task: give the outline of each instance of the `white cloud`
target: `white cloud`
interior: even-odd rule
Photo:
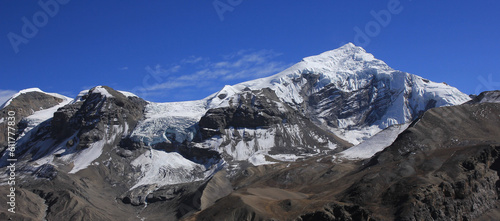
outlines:
[[[186,64],[194,64],[200,62],[204,60],[205,59],[201,57],[191,56],[187,58],[182,60],[181,63]]]
[[[173,89],[185,87],[192,86],[196,83],[192,82],[171,82],[170,81],[163,83],[154,85],[149,88],[146,88],[150,91],[160,90],[167,89]]]
[[[168,68],[164,68],[162,65],[158,64],[153,67],[147,65],[146,70],[151,76],[147,77],[148,82],[144,82],[145,90],[152,91],[167,89],[173,89],[185,87],[198,86],[203,82],[207,82],[221,83],[221,81],[238,80],[247,80],[254,79],[275,74],[285,69],[290,65],[283,62],[273,60],[282,54],[269,50],[240,50],[238,52],[222,56],[222,59],[216,61],[206,58],[192,56],[182,60],[177,64],[170,64]],[[154,81],[154,85],[150,83]]]
[[[227,84],[232,84],[268,76],[281,72],[292,65],[275,59],[282,54],[269,50],[241,50],[234,53],[224,55],[217,59],[202,57],[191,56],[172,64],[158,64],[151,66],[147,66],[145,69],[148,74],[143,77],[141,84],[136,87],[136,93],[148,98],[156,97],[177,96],[176,94],[185,91],[191,91],[187,93],[205,94],[207,96],[211,93],[215,92],[214,88],[220,88]],[[184,94],[183,97],[189,97]]]
[[[0,90],[0,106],[1,106],[9,99],[15,94],[17,93],[17,91],[9,90]]]
[[[126,70],[130,69],[126,66],[124,67],[119,68],[119,70]]]

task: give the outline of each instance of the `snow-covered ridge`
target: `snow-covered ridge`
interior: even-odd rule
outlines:
[[[83,90],[80,92],[79,93],[73,101],[72,103],[77,103],[75,102],[83,101],[83,97],[87,95],[88,95],[90,90]]]
[[[3,104],[0,107],[0,109],[2,109],[8,106],[12,101],[12,100],[21,95],[24,94],[32,92],[38,92],[42,93],[66,100],[71,99],[63,95],[55,93],[49,93],[45,92],[38,88],[29,88],[27,89],[22,90],[15,94]]]
[[[114,97],[102,86],[97,86],[89,90],[83,90],[80,92],[79,93],[74,100],[74,102],[82,101],[83,97],[89,94],[90,93],[98,93],[106,97]],[[138,97],[138,96],[130,92],[117,90],[117,91],[127,97]]]
[[[340,48],[314,56],[307,57],[298,63],[275,75],[234,85],[227,85],[219,91],[201,100],[182,102],[156,103],[147,102],[144,119],[139,121],[129,137],[150,147],[158,143],[181,143],[185,141],[193,141],[198,132],[198,123],[209,109],[226,107],[237,102],[247,90],[259,90],[267,88],[272,89],[280,100],[279,105],[286,103],[292,108],[306,107],[308,96],[323,93],[325,88],[332,88],[346,94],[350,93],[355,94],[366,88],[370,88],[370,97],[362,97],[369,100],[369,105],[374,106],[373,101],[381,97],[388,99],[378,99],[389,104],[386,111],[377,116],[376,121],[361,125],[358,123],[367,116],[357,113],[337,118],[332,118],[336,125],[329,127],[325,126],[329,117],[314,119],[331,132],[355,145],[361,143],[391,125],[405,124],[413,119],[418,111],[425,110],[429,103],[435,102],[435,106],[457,105],[470,100],[469,96],[446,84],[433,82],[415,75],[395,70],[363,49],[352,44],[346,44]],[[279,161],[283,159],[294,159],[302,156],[285,156],[268,154],[274,145],[277,135],[269,128],[231,128],[228,133],[242,134],[251,133],[255,139],[236,142],[232,137],[205,140],[198,144],[203,148],[215,150],[229,155],[234,159],[240,161],[248,160],[255,165],[272,163],[265,159],[273,158]],[[91,89],[80,92],[73,102],[79,102],[90,93],[98,93],[110,99],[117,93],[111,93],[105,86],[98,86]],[[26,119],[33,119],[34,125],[54,114],[52,110],[46,110]],[[335,107],[326,101],[320,108],[326,112],[309,112],[310,115],[326,114]],[[285,129],[291,134],[299,130],[300,125],[286,125]],[[179,158],[171,154],[155,153],[159,160],[165,158],[174,159]],[[84,158],[92,159],[100,155],[100,151],[96,151]],[[81,166],[75,168],[74,172],[86,167],[90,162],[82,161]],[[133,93],[118,91],[128,97],[136,97]],[[96,142],[92,149],[99,150],[102,145]],[[230,145],[220,145],[226,140]],[[336,149],[334,144],[328,144],[332,149]],[[148,183],[149,178],[145,178],[144,183]],[[380,145],[377,140],[377,148],[384,145]],[[310,147],[310,149],[319,150],[319,148]],[[170,164],[167,168],[176,168]],[[28,89],[34,91],[40,89]],[[326,94],[327,98],[332,95]]]
[[[124,91],[117,91],[123,94],[124,96],[129,97],[138,97],[138,96],[130,92]]]
[[[72,175],[88,168],[107,166],[112,162],[122,163],[113,157],[124,157],[126,165],[131,165],[136,176],[130,184],[130,190],[146,185],[160,186],[190,182],[207,179],[226,164],[230,169],[249,163],[255,165],[272,164],[278,162],[287,162],[322,154],[329,156],[336,150],[350,145],[336,138],[341,138],[357,146],[344,151],[339,155],[348,159],[368,158],[390,145],[407,126],[418,111],[423,110],[430,104],[441,106],[460,104],[469,100],[468,96],[445,84],[432,82],[415,75],[395,70],[362,49],[350,43],[340,48],[307,58],[275,75],[234,85],[227,85],[219,91],[201,100],[163,103],[147,102],[131,99],[141,104],[136,112],[145,114],[133,119],[134,129],[130,132],[127,121],[117,125],[102,123],[104,130],[96,130],[96,134],[103,135],[102,139],[88,143],[81,143],[82,136],[77,132],[65,140],[34,138],[38,129],[30,130],[51,117],[57,109],[67,104],[85,101],[80,108],[93,107],[108,108],[123,97],[107,87],[99,86],[80,92],[74,100],[65,97],[63,102],[52,108],[35,112],[26,118],[28,126],[18,143],[21,147],[32,141],[36,142],[28,148],[36,151],[34,167],[49,163],[55,166],[73,165],[68,173]],[[250,109],[260,102],[246,95],[261,95],[263,100],[274,105],[258,107],[266,110],[276,106],[279,113],[290,113],[281,120],[262,127],[225,125],[219,128],[223,133],[205,136],[200,131],[206,128],[199,120],[211,109],[226,107],[248,101]],[[214,152],[215,157],[202,161],[180,152],[168,152],[151,148],[160,143],[178,148],[170,151],[178,151],[193,147],[201,151]],[[141,144],[138,154],[125,154],[118,144],[120,139],[128,138]],[[340,105],[355,110],[350,113],[337,112],[329,89],[342,95]],[[367,124],[358,123],[370,117],[357,107],[385,109]],[[318,106],[309,105],[312,95],[318,95]],[[138,97],[130,92],[117,91],[127,97]],[[28,89],[20,92],[41,91],[38,89]],[[221,115],[222,120],[228,120],[228,115]],[[228,108],[214,111],[226,111],[236,108]],[[112,155],[113,150],[124,154]],[[330,128],[327,121],[335,121]],[[118,107],[111,112],[124,110]],[[103,112],[97,111],[95,117]],[[104,122],[99,120],[85,122]],[[333,132],[337,137],[328,133]]]
[[[138,124],[132,135],[137,140],[141,140],[148,144],[186,140],[191,140],[194,135],[196,124],[208,109],[230,106],[230,100],[237,101],[241,93],[246,90],[258,90],[266,88],[271,88],[282,101],[292,106],[303,104],[305,97],[303,89],[308,82],[302,76],[307,75],[314,75],[319,77],[308,93],[313,94],[318,92],[327,86],[331,85],[343,92],[355,92],[374,82],[378,82],[373,96],[384,96],[383,93],[392,94],[391,104],[384,116],[380,116],[378,121],[369,127],[355,128],[357,122],[351,118],[338,119],[339,128],[329,128],[337,135],[352,143],[357,144],[390,126],[410,122],[415,116],[415,111],[424,110],[429,102],[435,102],[435,106],[459,105],[470,100],[469,96],[448,85],[427,80],[415,75],[395,70],[390,67],[384,62],[375,58],[372,54],[368,53],[362,48],[349,43],[337,49],[325,52],[319,55],[307,57],[298,63],[275,75],[245,82],[231,86],[227,85],[219,91],[201,100],[195,101],[167,103],[150,103],[146,108],[146,119]]]
[[[317,74],[321,77],[313,92],[318,91],[325,86],[331,83],[337,83],[340,87],[343,83],[345,86],[341,88],[346,91],[351,91],[356,90],[369,81],[370,74],[363,72],[371,69],[376,70],[380,73],[386,73],[395,71],[382,61],[377,59],[371,54],[367,53],[363,48],[354,46],[351,42],[337,49],[325,52],[319,55],[307,57],[300,62],[277,74],[269,77],[248,81],[232,86],[232,93],[241,91],[247,87],[254,90],[266,88],[270,88],[274,90],[280,98],[289,103],[301,103],[303,100],[300,94],[304,82],[294,83],[294,80],[299,79],[302,74]],[[227,86],[222,90],[227,89]]]
[[[391,85],[385,85],[393,89],[401,89],[405,87],[405,81],[409,80],[418,84],[415,89],[422,94],[425,92],[433,97],[446,97],[443,103],[450,102],[453,104],[461,104],[471,99],[468,96],[462,93],[455,88],[450,86],[425,80],[417,76],[392,69],[384,62],[375,58],[372,54],[368,53],[362,48],[349,43],[337,49],[325,52],[319,55],[307,57],[300,62],[277,74],[269,77],[248,81],[232,86],[226,86],[220,91],[208,97],[217,105],[210,106],[227,106],[227,101],[231,96],[247,88],[254,90],[269,88],[273,89],[280,98],[287,103],[296,104],[302,103],[303,99],[300,93],[306,81],[295,82],[304,74],[314,74],[319,75],[318,81],[310,93],[315,93],[330,84],[335,84],[341,91],[350,92],[358,90],[370,82],[371,78],[388,79],[391,81]],[[220,93],[228,94],[223,99],[219,98]]]
[[[143,185],[148,185],[155,184],[157,187],[174,184],[187,183],[200,180],[203,180],[214,174],[214,172],[222,167],[224,163],[223,161],[208,168],[203,165],[195,163],[187,159],[175,152],[169,153],[158,150],[151,149],[141,155],[131,162],[131,165],[138,168],[141,172],[136,184],[129,189],[131,190]]]

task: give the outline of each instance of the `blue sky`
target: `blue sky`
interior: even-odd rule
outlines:
[[[497,67],[500,60],[500,3],[494,0],[476,1],[450,1],[399,0],[366,1],[357,0],[343,1],[321,0],[312,1],[250,0],[117,1],[40,0],[50,6],[45,10],[37,1],[17,0],[0,1],[0,72],[2,76],[0,83],[0,99],[22,89],[36,87],[48,92],[56,92],[72,97],[80,91],[98,85],[107,85],[119,90],[132,91],[148,100],[161,102],[200,99],[212,94],[224,86],[277,73],[307,56],[315,55],[338,47],[348,42],[363,46],[366,50],[396,69],[416,74],[437,82],[445,82],[469,94],[485,90],[500,89],[500,75]],[[36,33],[26,25],[26,21],[36,28]],[[366,36],[362,37],[356,30],[360,30]]]

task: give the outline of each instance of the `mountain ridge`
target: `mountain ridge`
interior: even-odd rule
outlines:
[[[76,98],[50,103],[45,109],[51,111],[53,117],[36,121],[29,127],[20,127],[16,153],[19,158],[19,170],[25,175],[20,182],[22,189],[54,204],[46,206],[53,212],[58,207],[61,213],[51,212],[48,217],[56,217],[60,214],[84,218],[108,219],[113,215],[94,206],[88,199],[96,199],[108,207],[117,207],[109,211],[138,215],[133,217],[153,217],[164,216],[176,221],[202,209],[207,209],[221,198],[229,194],[228,186],[239,189],[251,181],[240,182],[251,171],[274,167],[281,168],[291,164],[304,164],[304,171],[311,169],[307,165],[316,160],[338,164],[342,168],[355,168],[355,164],[373,159],[407,131],[427,110],[437,107],[452,106],[472,101],[469,97],[451,86],[433,82],[411,74],[395,70],[362,49],[348,43],[341,48],[306,58],[295,65],[275,75],[226,87],[202,100],[163,103],[149,102],[128,92],[118,91],[106,86],[99,86],[81,92]],[[65,202],[78,202],[89,214],[85,215],[65,206]],[[2,111],[24,105],[30,98],[18,101],[20,96],[14,98]],[[4,167],[8,153],[4,150],[0,162]],[[30,91],[22,96],[39,96],[40,91]],[[28,103],[32,109],[39,109],[38,103]],[[302,200],[303,194],[293,194],[295,200]],[[105,199],[99,196],[99,191],[107,191]],[[263,192],[250,190],[257,195],[265,195],[268,191]],[[48,100],[57,98],[44,92]],[[124,214],[123,220],[136,220]],[[212,195],[206,188],[216,191]],[[65,200],[56,202],[58,197]],[[288,195],[288,190],[280,194]],[[159,209],[166,206],[172,209]],[[484,95],[476,98],[483,100]]]

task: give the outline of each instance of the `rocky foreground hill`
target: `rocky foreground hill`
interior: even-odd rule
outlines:
[[[203,100],[171,103],[148,102],[130,93],[100,86],[82,92],[74,99],[36,89],[22,90],[1,107],[0,127],[7,128],[9,111],[15,111],[16,167],[16,213],[7,212],[9,205],[1,204],[0,219],[5,220],[87,220],[474,220],[493,220],[498,213],[499,179],[500,124],[499,91],[485,92],[472,98],[445,83],[436,83],[418,76],[396,70],[350,43],[338,49],[307,58],[276,75],[226,87]],[[6,172],[1,175],[0,196],[10,195],[9,177],[10,153],[5,135],[0,140],[2,145],[0,165]]]

